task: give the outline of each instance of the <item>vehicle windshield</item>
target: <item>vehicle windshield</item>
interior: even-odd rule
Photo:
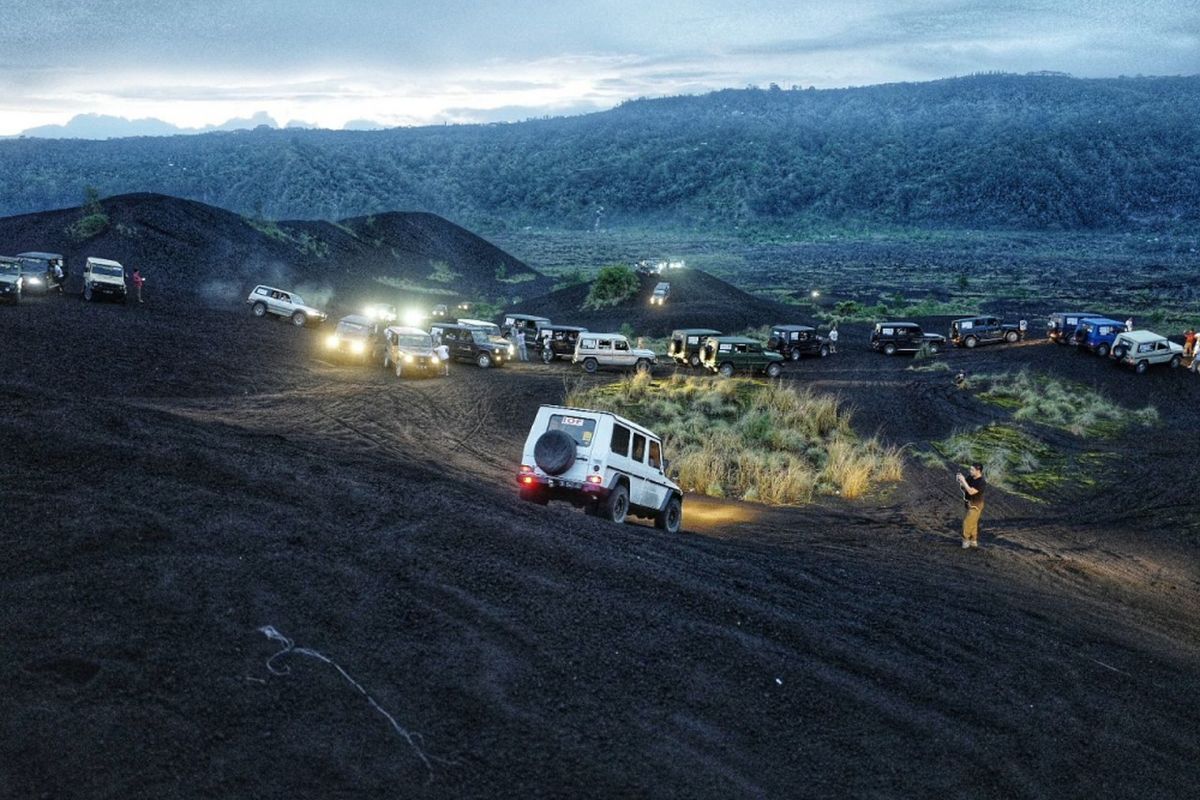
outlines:
[[[369,328],[365,325],[355,322],[344,320],[339,322],[336,332],[340,335],[354,337],[366,337],[369,333]]]
[[[21,275],[21,269],[19,265],[4,262],[0,262],[0,274],[9,275]]]
[[[551,417],[546,430],[551,431],[561,430],[570,435],[578,446],[589,447],[592,441],[596,426],[596,420],[556,414]]]
[[[92,265],[92,273],[102,275],[117,277],[123,277],[123,268],[118,266],[98,265]]]
[[[405,334],[398,337],[397,344],[400,347],[414,349],[432,349],[432,338],[428,335]]]

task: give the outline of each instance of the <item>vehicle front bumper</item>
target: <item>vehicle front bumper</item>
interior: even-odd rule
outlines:
[[[96,282],[90,283],[90,288],[93,294],[113,296],[125,296],[128,290],[124,284],[119,284]]]

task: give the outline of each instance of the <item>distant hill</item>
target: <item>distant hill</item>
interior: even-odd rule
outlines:
[[[796,309],[774,301],[749,294],[705,272],[694,269],[681,269],[658,275],[642,276],[640,292],[627,302],[601,310],[584,310],[583,305],[592,284],[587,283],[556,290],[548,295],[523,301],[508,310],[547,317],[559,324],[579,325],[598,332],[617,332],[626,323],[641,335],[660,337],[680,328],[708,327],[729,333],[780,323],[805,323]],[[649,300],[655,286],[660,280],[671,284],[670,297],[663,306],[650,305]]]
[[[499,303],[543,293],[552,288],[552,281],[476,235],[433,214],[393,212],[333,222],[269,221],[242,216],[198,202],[154,194],[132,194],[105,199],[92,209],[71,208],[0,219],[0,253],[8,255],[33,250],[63,252],[76,275],[86,256],[108,257],[144,271],[151,286],[170,287],[173,291],[200,292],[219,302],[236,302],[256,283],[307,287],[307,294],[326,300],[335,294],[351,303],[364,298],[417,298],[428,304],[459,299]]]
[[[981,76],[837,90],[753,89],[630,102],[608,112],[511,124],[448,126],[372,131],[268,130],[102,141],[7,140],[0,143],[0,214],[39,210],[77,203],[86,184],[106,194],[152,190],[273,218],[339,218],[399,208],[424,209],[481,229],[527,224],[579,227],[650,223],[698,228],[855,221],[912,226],[1086,230],[1191,224],[1200,220],[1200,77],[1089,79],[1042,74]]]

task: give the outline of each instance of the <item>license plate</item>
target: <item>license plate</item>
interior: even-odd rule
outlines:
[[[582,484],[578,482],[556,479],[552,479],[547,482],[550,487],[557,487],[577,489],[581,488]]]

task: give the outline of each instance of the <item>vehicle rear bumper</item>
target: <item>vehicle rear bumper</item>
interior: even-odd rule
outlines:
[[[535,493],[548,500],[556,500],[569,502],[578,507],[602,501],[610,495],[610,489],[602,485],[524,473],[517,475],[516,482],[522,490]]]

